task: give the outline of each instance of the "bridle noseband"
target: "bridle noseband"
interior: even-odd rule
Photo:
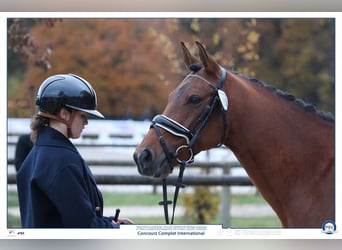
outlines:
[[[221,146],[226,135],[227,120],[226,113],[228,110],[228,96],[221,90],[227,76],[227,73],[225,69],[221,67],[221,76],[217,85],[210,82],[201,76],[193,73],[188,75],[183,81],[191,77],[196,77],[207,83],[210,87],[214,89],[214,94],[204,111],[196,120],[191,129],[189,129],[176,121],[164,115],[157,115],[152,121],[151,128],[154,129],[159,139],[160,143],[169,163],[171,173],[173,169],[172,163],[175,158],[180,165],[180,171],[175,185],[176,187],[173,202],[173,212],[171,222],[173,224],[175,210],[179,189],[184,186],[182,183],[183,174],[185,169],[185,165],[194,162],[194,145],[204,127],[207,123],[218,101],[221,103],[221,110],[224,127],[220,143],[217,146]],[[161,128],[174,135],[185,139],[186,144],[179,146],[174,152],[170,151],[166,144],[165,140],[159,128]],[[164,212],[166,224],[169,224],[168,207],[172,202],[167,200],[167,189],[166,180],[163,178],[163,200],[159,204],[164,206]],[[180,159],[179,152],[184,149],[189,149],[189,159]]]

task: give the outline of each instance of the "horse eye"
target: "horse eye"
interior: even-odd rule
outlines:
[[[188,99],[188,103],[193,104],[199,104],[201,102],[201,98],[198,96],[193,95],[195,96],[190,96],[189,101]]]

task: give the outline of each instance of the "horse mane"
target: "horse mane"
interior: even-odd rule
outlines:
[[[311,104],[309,104],[305,102],[301,99],[299,99],[294,96],[293,95],[281,90],[274,87],[266,83],[255,78],[250,77],[232,70],[228,71],[243,78],[247,80],[252,83],[262,87],[273,93],[274,93],[288,101],[293,103],[307,111],[312,113],[327,121],[332,122],[336,121],[334,117],[330,112],[326,112],[318,110]]]
[[[326,112],[322,111],[316,109],[314,105],[305,102],[301,99],[296,98],[296,97],[291,94],[266,83],[255,78],[252,78],[248,76],[233,70],[226,70],[249,81],[259,86],[264,88],[273,93],[274,93],[288,101],[293,103],[307,111],[312,113],[327,121],[332,122],[336,121],[334,117],[330,112]],[[197,63],[190,64],[189,69],[195,73],[200,70],[203,66],[203,64],[197,62]]]

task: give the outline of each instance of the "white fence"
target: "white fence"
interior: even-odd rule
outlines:
[[[72,141],[90,166],[98,184],[112,189],[117,187],[121,190],[132,190],[137,191],[141,188],[154,188],[161,185],[161,181],[139,175],[132,157],[135,148],[140,142],[148,130],[151,122],[147,121],[119,120],[90,120],[82,134],[82,137]],[[222,196],[221,205],[226,214],[222,214],[223,221],[228,221],[229,219],[230,193],[255,193],[256,189],[234,155],[229,149],[222,147],[199,153],[195,158],[195,163],[188,166],[183,181],[186,186],[206,185],[221,187]],[[21,134],[26,134],[30,132],[30,119],[18,119],[8,118],[8,184],[15,184],[15,172],[13,164],[15,148],[18,139]],[[173,174],[166,179],[170,185],[175,182],[176,178]],[[202,168],[210,168],[210,174],[203,174]]]
[[[114,173],[108,169],[99,171],[100,167],[107,166],[115,167],[115,173],[117,175],[130,173],[132,176],[137,174],[136,166],[133,161],[132,156],[134,149],[143,138],[148,130],[151,123],[149,120],[144,121],[124,120],[103,120],[91,119],[88,123],[79,139],[73,140],[73,142],[79,149],[82,155],[91,167],[95,174],[110,173]],[[195,164],[193,164],[192,170],[187,170],[186,175],[198,175],[201,167],[206,166],[211,168],[211,174],[217,176],[213,178],[213,182],[209,181],[207,185],[216,185],[221,182],[218,178],[222,175],[222,166],[230,165],[234,167],[230,169],[229,176],[225,182],[221,177],[222,185],[233,182],[232,192],[241,193],[254,191],[256,187],[250,187],[238,185],[234,185],[234,181],[231,177],[245,178],[248,176],[232,152],[226,148],[215,148],[198,154],[195,158]],[[17,143],[19,135],[30,133],[30,119],[22,118],[8,118],[8,160],[11,165],[13,163],[15,144]],[[106,179],[106,184],[110,184],[107,176],[100,179]],[[126,172],[120,171],[120,167]],[[13,174],[13,170],[8,172]],[[195,171],[193,167],[198,168]],[[249,183],[246,179],[245,183]]]
[[[102,120],[92,119],[94,120],[89,120],[88,124],[85,128],[80,138],[72,141],[78,145],[113,145],[132,146],[137,145],[141,141],[149,127],[151,121],[117,120]],[[26,118],[8,118],[8,143],[16,143],[19,135],[21,134],[25,134],[30,132],[30,124],[31,120]]]

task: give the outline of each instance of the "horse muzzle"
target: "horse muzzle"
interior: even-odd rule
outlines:
[[[159,160],[156,159],[152,150],[147,148],[144,148],[138,152],[137,150],[133,155],[133,157],[138,169],[138,171],[141,175],[150,176],[156,178],[165,178],[171,173],[171,169],[168,161],[166,158]]]

